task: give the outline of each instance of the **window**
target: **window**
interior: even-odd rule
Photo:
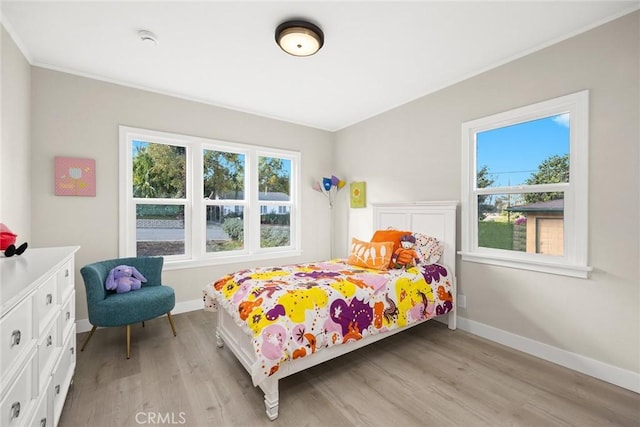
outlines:
[[[588,235],[588,90],[569,95],[464,123],[462,127],[463,150],[462,181],[462,256],[463,260],[587,278],[590,268],[587,264]]]
[[[175,268],[259,259],[300,255],[299,153],[121,126],[120,133],[120,256],[165,256],[167,268]]]

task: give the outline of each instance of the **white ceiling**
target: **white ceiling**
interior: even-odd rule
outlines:
[[[507,2],[461,1],[335,1],[331,2],[219,1],[192,2],[180,1],[105,2],[95,1],[56,2],[1,1],[2,21],[31,64],[136,87],[332,131],[340,129],[635,10],[640,6],[639,1],[513,1]],[[325,45],[315,56],[302,58],[288,56],[273,41],[276,25],[291,18],[307,18],[321,27],[325,35]],[[152,30],[159,38],[158,46],[147,46],[136,36],[139,29]]]

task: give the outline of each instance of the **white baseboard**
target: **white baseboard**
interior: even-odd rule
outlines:
[[[82,333],[87,332],[91,330],[92,326],[89,322],[88,319],[76,319],[75,324],[76,322],[76,333]]]
[[[175,306],[174,310],[172,310],[172,314],[177,314],[194,311],[198,310],[202,310],[204,307],[203,299],[201,297],[200,299],[188,300],[190,301],[177,302]]]
[[[471,320],[458,316],[457,325],[460,329],[506,346],[557,364],[635,392],[640,394],[640,374],[601,362],[597,360],[552,346]]]
[[[196,299],[192,300],[186,301],[176,303],[175,308],[171,311],[173,315],[177,314],[203,309],[204,305],[202,299]],[[92,326],[86,318],[84,319],[76,319],[76,333],[82,333],[87,332],[91,330]]]
[[[597,360],[555,347],[471,320],[457,316],[457,327],[470,333],[568,368],[635,392],[640,394],[640,374],[601,362]],[[202,298],[177,303],[171,314],[178,314],[203,309]],[[77,333],[88,332],[92,327],[87,319],[78,319],[76,323]]]

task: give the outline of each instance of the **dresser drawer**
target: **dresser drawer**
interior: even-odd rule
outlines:
[[[4,317],[0,321],[0,334],[1,340],[0,349],[2,357],[0,357],[0,375],[3,385],[9,378],[10,372],[18,361],[27,355],[27,352],[35,346],[33,346],[35,339],[33,335],[33,303],[31,298],[28,298],[23,301]]]
[[[76,362],[76,343],[75,324],[72,329],[72,333],[67,339],[63,347],[59,362],[55,369],[53,376],[52,391],[53,397],[54,419],[57,424],[63,407],[65,399],[73,374]]]
[[[0,426],[7,427],[15,427],[23,425],[26,423],[32,404],[33,356],[24,366],[17,379],[13,384],[6,395],[0,403]]]
[[[36,404],[33,415],[30,422],[26,425],[33,427],[46,427],[53,426],[53,417],[52,406],[50,402],[51,398],[51,385],[52,381],[50,376],[46,385]]]
[[[55,276],[53,276],[40,286],[36,292],[35,307],[38,325],[38,335],[42,334],[52,318],[57,314],[58,296],[57,281]]]
[[[58,270],[57,275],[58,293],[60,297],[60,301],[65,301],[70,293],[74,290],[74,266],[73,259],[68,261]]]
[[[59,341],[58,345],[61,346],[69,335],[70,334],[75,321],[75,291],[72,291],[71,293],[63,303],[60,310],[59,323]]]
[[[50,376],[60,350],[58,336],[58,324],[54,320],[39,339],[38,346],[38,363],[39,377],[38,388],[40,389],[47,381]]]

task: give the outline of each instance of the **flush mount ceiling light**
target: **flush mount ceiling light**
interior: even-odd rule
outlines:
[[[309,56],[314,54],[323,46],[324,40],[324,36],[322,30],[317,26],[306,21],[298,20],[293,20],[282,23],[278,26],[275,33],[275,39],[280,48],[289,54],[296,56]]]
[[[138,30],[138,35],[141,41],[146,45],[152,45],[154,46],[158,44],[158,40],[156,35],[152,32],[147,30]]]

